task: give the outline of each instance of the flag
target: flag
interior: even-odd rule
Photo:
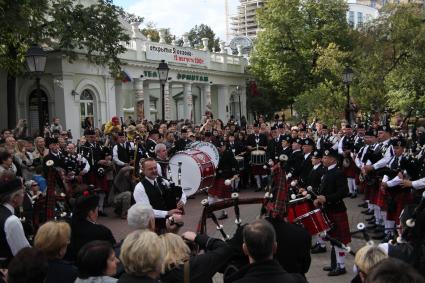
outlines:
[[[252,96],[258,96],[261,94],[258,91],[256,81],[254,81],[254,80],[250,82],[250,92]]]
[[[119,79],[124,83],[131,82],[132,80],[130,76],[123,70],[120,72]]]

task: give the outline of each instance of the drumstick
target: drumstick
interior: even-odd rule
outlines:
[[[239,202],[239,194],[235,192],[236,193],[232,193],[231,197],[233,201],[234,208],[236,219],[235,218],[235,223],[239,226],[241,225],[240,212],[239,205],[238,200]]]
[[[227,186],[231,185],[232,181],[234,181],[239,179],[239,176],[238,175],[234,175],[231,179],[226,179],[224,183],[226,186]]]
[[[216,225],[216,229],[220,232],[224,240],[227,240],[231,238],[224,232],[223,225],[219,224],[218,220],[214,213],[215,212],[209,212],[209,214],[211,218],[215,224]],[[208,211],[209,204],[207,199],[205,199],[201,201],[201,203]]]

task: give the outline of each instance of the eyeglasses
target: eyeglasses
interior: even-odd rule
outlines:
[[[31,187],[37,187],[39,185],[37,184],[32,184]]]

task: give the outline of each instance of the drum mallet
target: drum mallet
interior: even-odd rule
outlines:
[[[374,243],[370,238],[369,234],[367,232],[366,227],[364,223],[361,222],[357,224],[357,228],[362,234],[368,245],[373,245]]]
[[[239,179],[239,176],[238,175],[234,175],[231,179],[226,179],[224,183],[226,186],[230,186],[232,182]]]
[[[236,193],[232,193],[231,197],[233,201],[233,204],[236,218],[235,220],[235,224],[237,224],[237,226],[240,226],[241,224],[239,204],[239,194],[235,192]]]
[[[216,229],[219,231],[222,236],[224,240],[227,240],[231,238],[224,232],[223,225],[219,224],[218,220],[213,211],[209,212],[209,214],[216,226]],[[201,201],[201,203],[207,210],[208,211],[209,204],[207,199],[205,199]]]
[[[314,191],[312,187],[313,186],[308,186],[306,189],[307,191],[317,198],[318,196]]]
[[[417,206],[412,214],[411,218],[406,221],[406,225],[411,228],[412,228],[415,226],[415,222],[418,214],[422,212],[422,211],[425,207],[425,190],[422,194],[422,198],[418,206]]]

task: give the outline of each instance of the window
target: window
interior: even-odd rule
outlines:
[[[376,8],[376,0],[371,0],[370,6],[374,8]]]
[[[80,98],[80,120],[82,128],[83,129],[90,127],[94,128],[94,96],[91,90],[87,89],[86,89],[81,93]]]
[[[360,27],[363,25],[363,13],[361,12],[357,12],[357,26]]]
[[[354,19],[355,15],[354,11],[349,11],[349,17],[348,22],[351,27],[354,27]]]

